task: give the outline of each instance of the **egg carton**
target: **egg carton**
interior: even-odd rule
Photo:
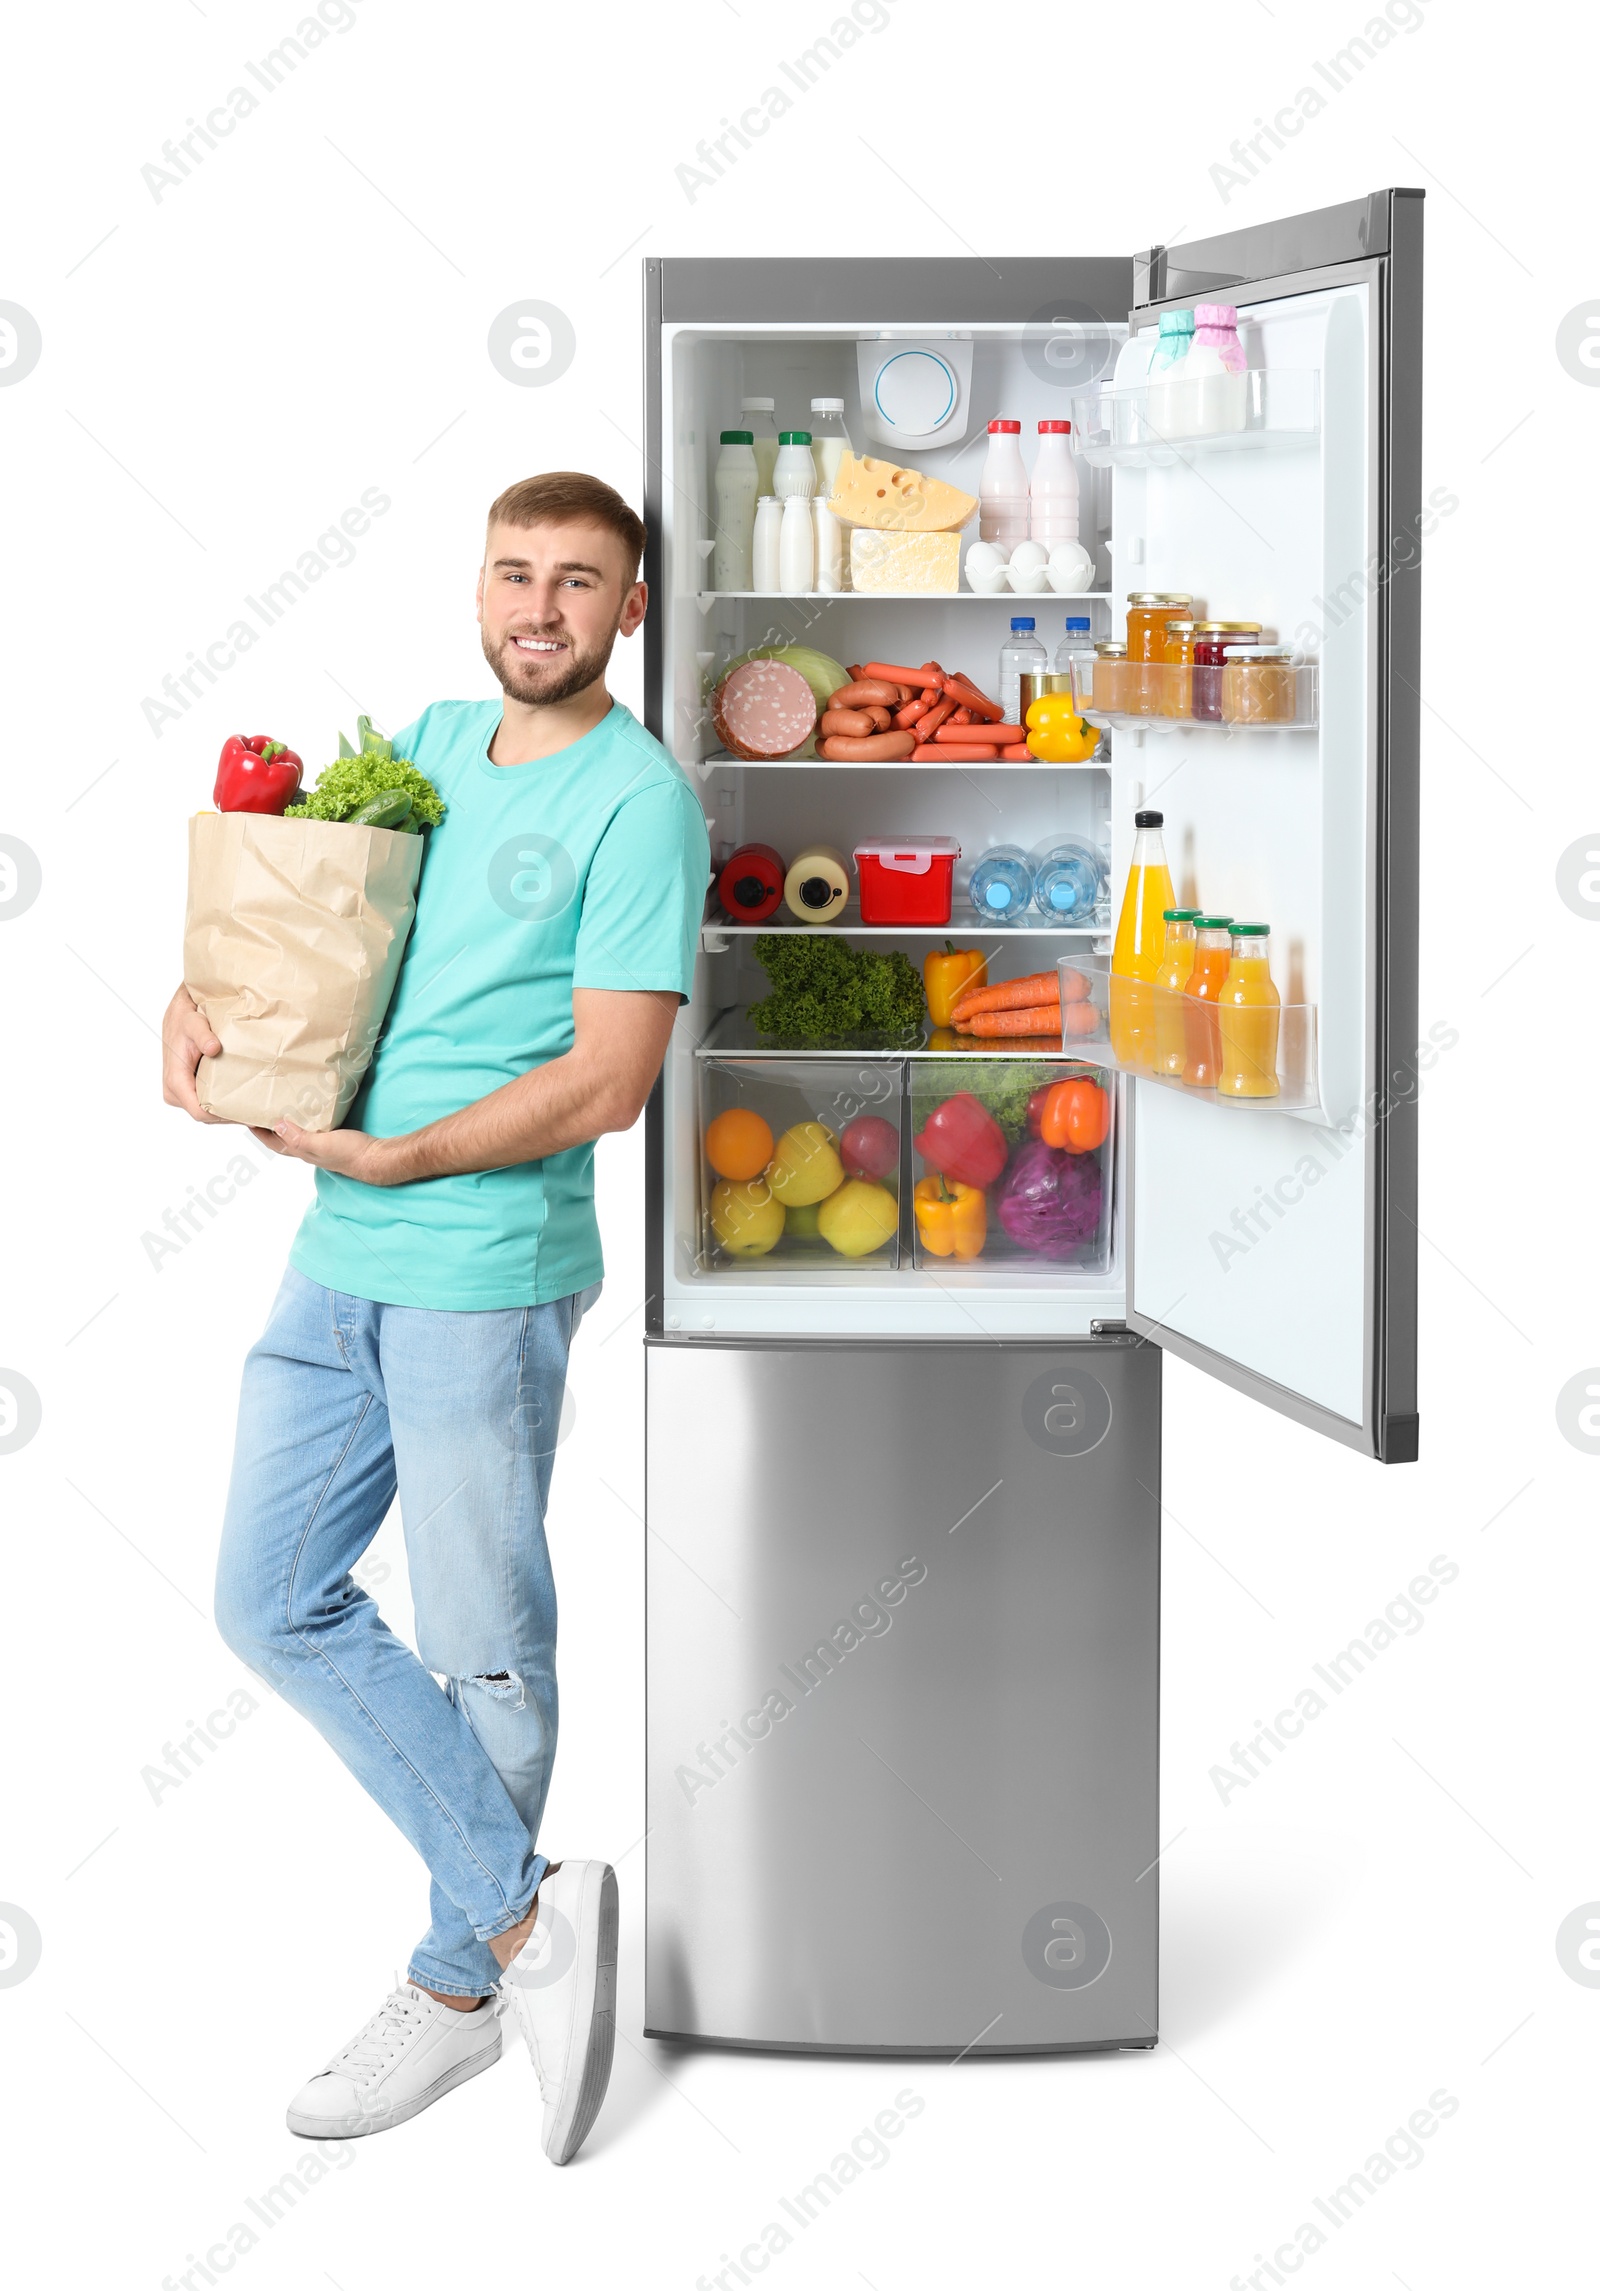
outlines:
[[[1082,595],[1091,589],[1094,563],[1088,551],[1078,542],[1063,542],[1048,550],[1043,543],[1029,540],[1016,544],[1009,552],[1002,544],[979,541],[969,546],[963,566],[969,587],[977,593],[999,594],[1007,591],[1024,595]]]

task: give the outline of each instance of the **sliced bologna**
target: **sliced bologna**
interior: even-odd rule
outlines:
[[[750,661],[734,669],[718,684],[711,709],[716,732],[730,754],[744,760],[770,760],[788,756],[808,739],[816,728],[818,713],[815,697],[805,678],[793,667],[777,661]]]

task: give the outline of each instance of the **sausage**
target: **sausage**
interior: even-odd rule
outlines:
[[[1023,742],[1024,734],[1021,725],[966,723],[958,734],[955,727],[962,724],[959,712],[932,736],[940,740],[962,738],[969,744],[976,742],[992,742],[998,745],[1016,745]]]
[[[828,697],[826,705],[829,709],[855,709],[871,705],[877,705],[891,708],[900,703],[900,686],[885,680],[874,678],[858,678],[840,688]]]
[[[889,763],[910,760],[917,744],[909,732],[890,731],[867,737],[832,736],[818,741],[818,755],[829,762]]]
[[[890,711],[885,707],[874,706],[870,708],[829,708],[820,719],[820,732],[826,736],[864,737],[888,731],[891,722]]]
[[[996,722],[1004,715],[1001,706],[981,693],[964,678],[947,677],[942,684],[946,695],[955,699],[958,705],[970,709],[972,715]]]
[[[866,679],[878,679],[891,684],[903,684],[909,687],[937,690],[944,681],[944,672],[935,667],[911,668],[869,660],[862,673]]]
[[[956,763],[973,762],[992,763],[1005,757],[1008,751],[989,745],[956,745],[939,742],[916,746],[911,760],[922,762]]]
[[[926,694],[900,707],[894,714],[893,723],[896,729],[910,729],[931,710],[932,702]]]
[[[966,727],[971,725],[974,719],[972,710],[965,706],[957,706],[948,720],[949,727]]]
[[[925,741],[929,740],[940,725],[952,715],[954,703],[946,699],[936,697],[932,705],[919,720],[916,727],[919,739]]]

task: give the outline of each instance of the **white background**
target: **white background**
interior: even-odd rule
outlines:
[[[0,1362],[42,1395],[43,1429],[1,1463],[6,1786],[0,1890],[42,1933],[38,1969],[0,1991],[0,2148],[17,2281],[150,2287],[178,2278],[308,2152],[283,2129],[287,2098],[379,2002],[426,1914],[421,1867],[304,1723],[266,1695],[201,1770],[154,1802],[141,1770],[248,1679],[209,1621],[209,1584],[241,1356],[261,1326],[310,1176],[270,1167],[158,1271],[141,1239],[238,1149],[160,1105],[155,1028],[178,973],[185,834],[229,730],[274,728],[319,764],[362,707],[393,729],[431,698],[489,690],[469,606],[484,506],[506,482],[550,465],[594,469],[640,500],[642,256],[1119,254],[1409,183],[1428,190],[1425,489],[1459,496],[1426,555],[1421,1022],[1459,1030],[1422,1096],[1421,1463],[1386,1473],[1169,1363],[1166,1381],[1163,2046],[1153,2054],[952,2067],[684,2053],[641,2038],[641,1134],[604,1143],[598,1160],[609,1282],[574,1358],[575,1429],[558,1458],[551,1527],[562,1594],[563,1739],[545,1833],[554,1850],[617,1859],[624,1903],[620,2038],[610,2101],[579,2164],[550,2171],[522,2051],[410,2126],[356,2145],[234,2264],[250,2289],[543,2279],[695,2286],[908,2086],[924,2111],[771,2270],[775,2282],[910,2291],[935,2279],[1198,2287],[1244,2279],[1440,2087],[1459,2108],[1305,2267],[1319,2288],[1556,2281],[1591,2163],[1595,1992],[1561,1969],[1556,1928],[1600,1889],[1591,1801],[1595,1461],[1559,1433],[1556,1393],[1595,1361],[1591,989],[1600,935],[1556,896],[1557,858],[1600,824],[1577,698],[1593,651],[1594,428],[1600,401],[1557,361],[1557,325],[1599,287],[1588,196],[1593,65],[1574,16],[1542,47],[1498,10],[1428,0],[1337,96],[1312,72],[1371,20],[1362,4],[980,10],[902,0],[758,146],[690,200],[674,171],[836,19],[833,6],[721,0],[605,11],[372,0],[159,201],[139,172],[296,26],[297,0],[17,11],[7,36],[1,287],[42,329],[38,369],[0,394],[5,509],[0,827],[39,855],[43,893],[0,931],[7,1084]],[[155,739],[139,706],[371,486],[393,507],[182,722]],[[1209,1772],[1440,1553],[1460,1575],[1270,1770],[1223,1802]],[[578,350],[558,383],[513,387],[484,348],[495,314],[531,295],[568,314]],[[1226,197],[1210,170],[1308,84],[1326,108]],[[794,1863],[819,1920],[849,1920],[853,1877],[819,1834]],[[375,1545],[385,1609],[407,1624],[396,1522]],[[640,705],[637,643],[615,685]]]

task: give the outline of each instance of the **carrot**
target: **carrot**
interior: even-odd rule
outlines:
[[[1032,1008],[1048,1002],[1059,1002],[1059,977],[1052,971],[1037,973],[971,990],[953,1006],[952,1016],[958,1020],[973,1013]]]
[[[1004,712],[999,703],[990,700],[966,679],[958,676],[947,676],[942,687],[946,695],[972,710],[973,714],[992,721],[1000,721]]]
[[[860,672],[860,678],[875,679],[916,688],[930,688],[937,691],[944,681],[943,672],[930,669],[915,669],[877,661],[869,661]]]
[[[1059,1004],[1046,1004],[1003,1010],[990,1010],[963,1017],[959,1012],[951,1014],[957,1032],[978,1037],[1000,1037],[1038,1034],[1059,1028]]]
[[[1008,746],[1017,744],[1024,739],[1021,725],[1003,724],[971,723],[964,728],[961,736],[970,742],[989,743]],[[940,738],[957,736],[948,728],[935,736]],[[952,724],[960,721],[959,714],[950,720]]]

